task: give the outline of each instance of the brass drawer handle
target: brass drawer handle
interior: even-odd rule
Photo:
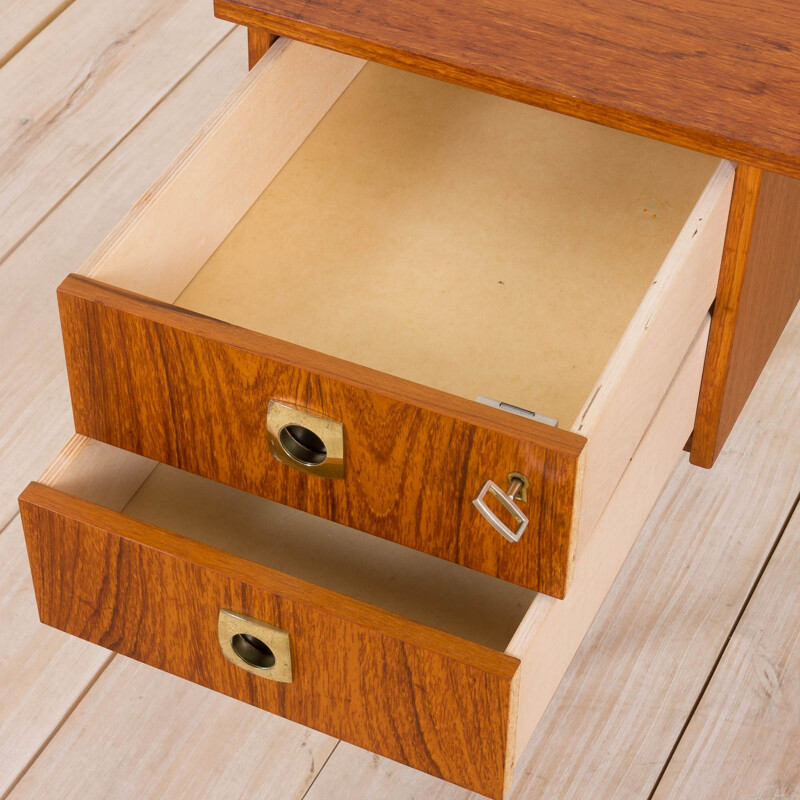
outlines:
[[[503,491],[497,484],[490,480],[486,481],[477,497],[473,500],[473,504],[494,529],[510,542],[515,543],[519,541],[529,522],[528,518],[516,504],[515,500],[519,499],[523,501],[527,501],[527,491],[529,484],[527,478],[519,473],[510,473],[508,477],[509,485],[507,492]],[[486,501],[487,494],[491,495],[509,512],[516,522],[516,526],[512,531],[489,507]]]
[[[293,682],[290,636],[286,631],[256,619],[225,609],[221,609],[218,616],[218,639],[223,653],[228,660],[244,670],[277,682],[289,683]]]
[[[339,479],[344,478],[344,427],[342,423],[307,410],[270,399],[267,412],[267,434],[271,454],[278,461],[301,471],[327,478]]]

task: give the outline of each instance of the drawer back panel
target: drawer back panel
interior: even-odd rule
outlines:
[[[72,275],[59,289],[59,302],[76,429],[81,434],[549,595],[565,596],[574,551],[576,508],[585,438],[541,424],[92,281]],[[281,463],[270,454],[265,418],[270,399],[296,405],[343,423],[345,435],[344,479],[332,479],[309,474]],[[489,478],[504,488],[510,472],[520,472],[530,479],[527,502],[520,505],[531,521],[519,542],[511,544],[492,529],[471,503]]]
[[[45,623],[128,656],[491,797],[501,798],[512,770],[518,659],[411,621],[40,484],[31,484],[19,499],[40,617]],[[253,674],[226,660],[218,640],[218,615],[223,608],[275,625],[290,636],[292,682],[278,682]]]

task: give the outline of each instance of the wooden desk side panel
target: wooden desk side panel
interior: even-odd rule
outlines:
[[[750,236],[743,236],[732,215],[724,260],[732,267],[722,273],[716,304],[691,450],[691,463],[706,467],[712,466],[732,429],[767,361],[800,298],[800,180],[766,172],[760,179],[760,191],[752,192],[753,170],[740,166],[737,171],[741,202],[756,203],[754,208],[743,209],[743,213],[754,214]],[[749,182],[752,188],[746,192],[741,186]],[[722,322],[725,316],[732,317],[732,324]],[[748,170],[746,179],[741,177],[743,169]]]

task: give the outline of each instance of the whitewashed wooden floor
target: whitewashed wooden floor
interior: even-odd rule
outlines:
[[[466,800],[468,792],[43,627],[37,619],[16,504],[17,493],[44,468],[72,432],[54,289],[67,272],[74,271],[246,72],[244,32],[214,19],[209,0],[0,0],[0,667],[0,798],[306,798],[313,800],[366,798]],[[800,799],[800,517],[794,513],[800,484],[800,317],[794,316],[716,468],[709,473],[680,463],[521,761],[513,798],[658,798]]]

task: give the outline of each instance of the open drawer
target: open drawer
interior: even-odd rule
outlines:
[[[714,299],[734,171],[728,162],[378,65],[357,59],[293,42],[278,42],[156,186],[143,198],[82,271],[64,282],[59,297],[76,429],[81,434],[540,592],[563,598],[569,585],[579,533],[585,546]],[[524,477],[517,518],[501,520],[515,534],[529,520],[518,542],[503,538],[472,502],[490,481],[505,492],[516,474]],[[478,394],[561,421],[558,427],[476,402]]]
[[[159,668],[495,798],[503,797],[511,784],[514,764],[541,716],[671,470],[692,427],[708,328],[703,324],[577,564],[574,584],[566,600],[560,601],[328,521],[79,436],[74,438],[41,480],[25,489],[20,504],[38,606],[43,622]]]

